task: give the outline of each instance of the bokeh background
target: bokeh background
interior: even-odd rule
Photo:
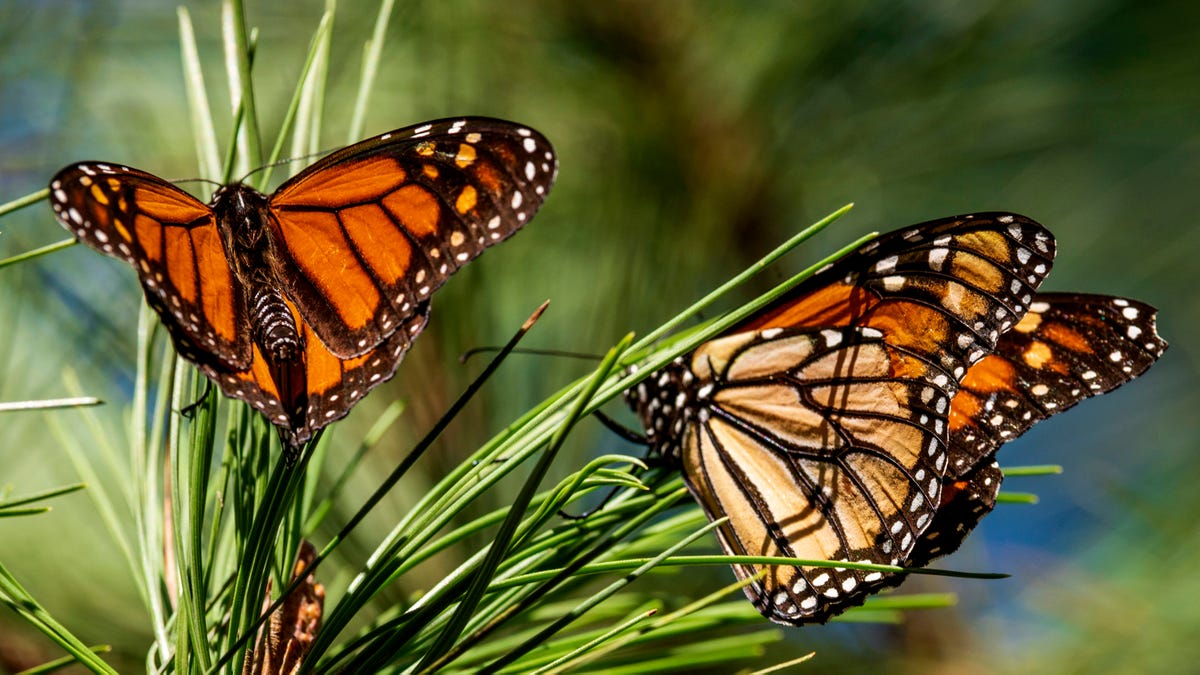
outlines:
[[[1046,288],[1130,295],[1160,307],[1160,331],[1172,346],[1157,367],[1131,385],[1038,426],[1001,453],[1004,464],[1060,463],[1065,475],[1009,480],[1006,488],[1040,494],[1038,506],[1002,505],[943,567],[1011,573],[1003,582],[915,578],[906,590],[955,590],[961,602],[953,609],[911,613],[901,626],[835,625],[792,630],[761,664],[817,649],[816,673],[887,668],[895,672],[1187,672],[1200,662],[1200,525],[1200,388],[1195,337],[1200,331],[1200,47],[1200,6],[1183,2],[1016,0],[973,2],[422,2],[397,2],[365,132],[370,134],[436,117],[478,113],[519,120],[544,132],[560,152],[560,179],[544,209],[523,233],[464,270],[437,295],[431,325],[394,378],[342,424],[335,441],[351,445],[386,404],[400,397],[408,409],[367,466],[385,471],[479,368],[455,360],[464,349],[503,342],[537,304],[550,297],[553,306],[527,343],[599,354],[627,331],[651,329],[804,226],[850,201],[853,212],[740,293],[741,301],[861,234],[952,214],[991,209],[1015,210],[1045,223],[1059,238],[1059,256]],[[195,177],[197,166],[182,77],[175,6],[147,0],[0,1],[0,203],[38,190],[66,163],[92,158],[127,163],[172,178]],[[117,449],[125,435],[140,294],[130,270],[79,246],[0,272],[0,401],[62,396],[78,387],[109,402],[95,417]],[[0,522],[0,558],[52,612],[87,641],[113,643],[118,661],[135,670],[148,640],[145,617],[119,553],[85,495],[57,501],[52,515]],[[84,439],[112,487],[124,480],[78,412],[5,414],[0,420],[0,485],[22,494],[77,480],[61,435]],[[430,479],[589,366],[566,360],[521,356],[510,361],[418,470]],[[324,3],[313,0],[247,2],[250,23],[260,29],[254,75],[265,137],[277,130]],[[324,144],[345,144],[361,53],[377,12],[376,3],[342,2],[336,21]],[[221,134],[230,128],[216,2],[190,3]],[[42,203],[0,220],[0,259],[65,237]],[[0,666],[58,654],[6,615],[0,615]],[[640,452],[594,424],[584,424],[561,461],[571,463],[599,452]],[[360,534],[364,548],[413,500],[401,488]],[[693,598],[731,579],[727,569],[713,569],[710,580],[676,579]]]

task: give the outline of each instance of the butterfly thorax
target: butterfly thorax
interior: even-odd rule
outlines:
[[[275,255],[266,219],[272,218],[267,196],[244,184],[234,183],[221,188],[214,194],[211,206],[216,217],[230,265],[244,292],[243,300],[248,311],[256,344],[276,363],[294,361],[301,353],[300,337],[295,319],[280,291],[281,284],[276,274]]]
[[[701,397],[701,390],[706,383],[695,376],[681,357],[625,392],[626,402],[636,413],[644,428],[646,439],[652,449],[652,455],[677,463],[680,453],[680,441],[685,427],[697,414],[697,403]]]

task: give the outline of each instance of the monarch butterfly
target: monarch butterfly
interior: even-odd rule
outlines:
[[[717,529],[719,544],[730,554],[915,566],[953,550],[994,502],[1001,476],[992,459],[996,448],[1045,416],[1137,376],[1166,348],[1154,333],[1154,310],[1142,304],[1108,297],[1035,293],[1050,269],[1056,246],[1049,232],[1032,220],[1010,213],[982,213],[927,222],[878,237],[822,271],[735,328],[643,381],[627,394],[656,453],[681,465],[686,485],[710,519],[730,518]],[[803,566],[733,565],[742,580],[767,571],[744,588],[754,605],[770,620],[791,625],[823,621],[903,578],[877,571]],[[1091,372],[1099,388],[1080,386]]]
[[[556,176],[557,164],[551,144],[540,134],[519,124],[494,119],[471,117],[434,121],[389,132],[334,152],[289,179],[268,197],[241,182],[220,187],[207,205],[164,180],[143,171],[107,163],[83,162],[63,168],[50,182],[51,205],[59,221],[83,243],[134,266],[147,298],[171,336],[176,349],[231,397],[249,403],[277,426],[285,443],[294,448],[309,440],[315,431],[340,418],[371,389],[389,378],[428,319],[430,296],[457,269],[522,227],[541,206]]]

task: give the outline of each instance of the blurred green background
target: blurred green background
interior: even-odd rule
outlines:
[[[651,329],[804,226],[849,201],[858,207],[742,293],[741,301],[865,232],[963,212],[1005,208],[1045,223],[1059,238],[1059,257],[1046,288],[1129,295],[1160,307],[1160,331],[1172,347],[1157,367],[1128,387],[1039,426],[1001,453],[1002,464],[1061,463],[1064,476],[1010,480],[1006,488],[1039,493],[1039,506],[1002,505],[943,567],[1008,572],[1003,582],[914,578],[905,590],[956,590],[959,607],[911,614],[902,626],[837,625],[793,630],[764,663],[817,649],[816,673],[887,667],[896,672],[1187,672],[1200,662],[1200,586],[1193,562],[1200,558],[1200,400],[1195,337],[1200,328],[1200,47],[1200,4],[1125,0],[953,2],[399,2],[395,10],[365,132],[369,134],[448,115],[484,114],[519,120],[547,134],[560,154],[560,179],[544,209],[523,233],[464,270],[437,295],[431,325],[392,380],[342,424],[335,441],[349,447],[390,400],[403,398],[408,410],[370,460],[385,472],[480,368],[455,359],[466,348],[501,343],[544,298],[553,304],[526,344],[600,353],[627,331]],[[127,163],[169,178],[194,177],[197,163],[181,73],[176,11],[171,3],[124,0],[0,1],[0,203],[39,190],[60,166],[88,158]],[[0,271],[0,401],[68,395],[70,378],[109,403],[95,414],[116,447],[125,436],[140,291],[127,267],[78,247]],[[115,643],[118,662],[136,670],[147,642],[146,621],[121,558],[85,494],[58,501],[51,515],[0,522],[0,558],[48,608],[86,641]],[[520,356],[509,362],[418,469],[430,479],[589,366],[564,360]],[[267,139],[277,130],[324,3],[313,0],[249,1],[248,20],[260,29],[255,74],[261,120]],[[54,432],[89,439],[80,412],[5,414],[0,421],[0,484],[23,494],[78,479]],[[376,3],[342,2],[336,21],[324,145],[344,145],[362,50],[377,12]],[[221,134],[230,128],[216,2],[190,3]],[[44,204],[0,220],[0,259],[65,237]],[[6,615],[0,615],[0,668],[59,655]],[[355,562],[414,497],[401,486],[343,554]],[[600,452],[641,452],[588,422],[571,440],[566,463]],[[728,569],[712,569],[711,579],[683,581],[681,595],[696,597],[732,579]],[[102,479],[118,484],[120,468]]]

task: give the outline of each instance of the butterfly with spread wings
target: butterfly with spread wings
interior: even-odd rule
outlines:
[[[109,163],[85,162],[65,167],[50,182],[51,205],[59,221],[83,243],[134,266],[147,298],[171,336],[176,349],[231,397],[249,403],[275,424],[288,447],[298,448],[318,430],[343,416],[371,389],[392,376],[411,343],[426,325],[431,295],[460,267],[525,225],[543,203],[558,171],[553,148],[541,134],[519,124],[487,118],[470,117],[434,121],[386,133],[334,152],[288,180],[269,196],[239,182],[219,188],[208,205],[150,173]]]
[[[952,550],[994,502],[1001,474],[992,460],[996,447],[1046,416],[1083,398],[1112,388],[1144,371],[1165,346],[1154,334],[1153,310],[1139,303],[1136,316],[1100,312],[1097,304],[1127,302],[1093,296],[1036,295],[1056,253],[1053,236],[1035,221],[1010,213],[982,213],[928,222],[883,235],[836,262],[738,326],[646,380],[627,394],[656,453],[681,464],[686,484],[710,519],[729,518],[717,531],[721,546],[729,554],[916,566]],[[764,616],[783,624],[822,622],[904,577],[841,567],[735,565],[738,578],[766,574],[746,587],[747,595]],[[1064,387],[1067,380],[1086,380],[1089,372],[1101,387]],[[1063,327],[1079,329],[1092,323],[1082,343]],[[1115,366],[1100,372],[1100,358]]]

